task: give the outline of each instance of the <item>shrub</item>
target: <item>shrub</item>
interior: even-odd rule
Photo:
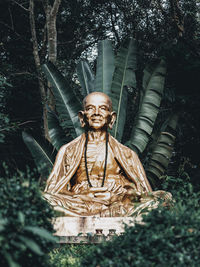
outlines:
[[[176,186],[175,184],[171,184],[175,193],[176,192],[176,201],[173,207],[169,209],[160,206],[159,208],[152,210],[149,214],[144,217],[144,224],[137,224],[133,227],[126,227],[126,232],[122,235],[114,238],[112,242],[103,243],[92,247],[81,261],[80,266],[103,266],[101,267],[112,266],[122,267],[131,266],[188,266],[200,266],[200,260],[199,256],[200,246],[200,218],[199,199],[200,193],[194,193],[191,184],[178,180],[180,184],[184,185],[183,187],[179,187],[179,191],[176,191]],[[172,177],[170,177],[170,181],[172,182]]]
[[[26,174],[22,173],[18,173],[14,176],[11,176],[6,167],[5,171],[6,175],[4,177],[0,177],[0,193],[1,197],[0,208],[0,252],[1,266],[21,267],[26,266],[49,266],[47,253],[53,248],[55,239],[52,235],[53,229],[51,223],[53,212],[48,203],[42,199],[37,182],[33,179],[33,175],[28,169]]]
[[[51,261],[50,261],[53,266],[60,267],[65,267],[69,266],[72,267],[76,267],[80,266],[80,262],[81,258],[85,255],[90,251],[90,247],[94,245],[84,244],[80,244],[76,245],[72,244],[65,244],[60,247],[55,249],[50,252]]]

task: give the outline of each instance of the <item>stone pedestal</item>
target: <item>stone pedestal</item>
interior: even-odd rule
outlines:
[[[60,243],[79,243],[81,242],[86,243],[91,242],[96,243],[100,242],[104,240],[108,240],[114,235],[118,235],[124,232],[124,228],[125,224],[131,226],[129,225],[134,225],[135,222],[141,222],[141,218],[137,218],[137,220],[133,217],[56,217],[53,223],[55,231],[55,235],[59,237]]]

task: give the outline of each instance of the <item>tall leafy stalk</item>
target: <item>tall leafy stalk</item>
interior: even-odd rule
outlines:
[[[126,42],[117,55],[115,63],[115,69],[113,77],[113,81],[111,87],[111,93],[110,95],[112,100],[113,106],[113,110],[117,111],[117,117],[116,122],[112,131],[113,136],[120,141],[121,141],[123,135],[126,118],[127,99],[128,95],[127,92],[127,88],[136,88],[136,81],[135,72],[137,68],[137,51],[136,42],[134,39],[130,39],[130,40]]]
[[[82,130],[78,119],[78,113],[81,109],[81,105],[73,91],[70,87],[68,83],[62,75],[53,64],[49,62],[48,64],[44,64],[43,66],[43,70],[52,86],[54,95],[56,100],[56,106],[57,110],[59,113],[61,120],[66,121],[66,124],[62,124],[67,127],[65,128],[70,128],[72,133],[73,137],[75,137],[81,134]]]
[[[44,143],[42,144],[40,143],[30,135],[25,132],[23,132],[22,135],[24,141],[31,153],[32,154],[39,173],[44,177],[46,177],[49,175],[49,171],[52,169],[55,158],[53,156],[52,152],[50,152],[50,150]]]
[[[59,150],[61,146],[67,143],[73,139],[71,135],[66,136],[66,135],[63,129],[60,125],[59,120],[56,114],[49,108],[47,108],[48,112],[47,114],[48,126],[48,131],[51,142],[54,147],[58,150]]]
[[[152,147],[151,152],[146,169],[147,175],[153,186],[156,186],[158,182],[159,181],[166,170],[170,161],[174,148],[175,138],[176,138],[174,134],[177,126],[179,116],[178,113],[175,113],[169,118],[167,123],[163,123],[165,124],[164,130],[160,132],[160,134]]]
[[[82,60],[78,62],[77,67],[76,69],[79,81],[81,85],[83,91],[83,95],[85,96],[90,93],[94,91],[94,80],[95,78],[93,73],[87,61],[86,60]]]
[[[112,42],[109,40],[103,40],[98,43],[98,50],[97,65],[97,69],[95,83],[95,91],[99,91],[109,95],[110,93],[112,80],[114,68],[114,54],[112,46]]]
[[[141,99],[138,114],[134,124],[130,139],[126,144],[132,149],[136,151],[136,153],[142,153],[146,147],[149,141],[151,134],[153,130],[154,124],[158,114],[163,93],[166,71],[166,64],[164,60],[161,60],[150,74],[148,71],[144,78],[143,84],[147,87],[144,90],[144,94]]]

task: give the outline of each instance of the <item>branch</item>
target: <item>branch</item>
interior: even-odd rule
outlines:
[[[0,132],[7,131],[13,128],[16,128],[23,125],[30,123],[34,123],[37,121],[35,121],[30,120],[25,122],[19,123],[15,123],[17,124],[1,129],[0,128]]]
[[[45,12],[46,17],[48,13],[48,7],[49,5],[48,0],[41,0],[42,2],[43,8]]]
[[[5,27],[13,31],[18,37],[22,38],[23,37],[12,28],[12,27],[5,23],[1,21],[0,20],[0,24],[4,25]]]
[[[55,63],[57,58],[57,36],[56,23],[56,19],[59,7],[61,3],[61,0],[55,0],[53,6],[53,7],[49,4],[48,0],[44,0],[43,3],[44,8],[46,16],[47,31],[48,45],[48,53],[49,61]]]
[[[55,0],[53,6],[51,10],[51,16],[55,17],[56,16],[60,5],[62,0]]]
[[[41,60],[45,58],[47,50],[47,23],[45,23],[43,30],[43,38],[40,50],[40,56]]]
[[[9,11],[11,23],[12,30],[14,31],[14,27],[12,14],[10,8],[10,6],[8,9]]]
[[[35,74],[28,72],[21,72],[17,73],[11,73],[10,76],[21,75],[29,75],[33,76]]]
[[[181,37],[183,36],[184,30],[184,25],[183,14],[181,12],[179,5],[178,0],[170,0],[170,3],[172,11],[172,18],[174,21],[178,31],[178,36]]]
[[[38,47],[38,43],[37,38],[35,25],[34,12],[34,0],[30,0],[29,9],[30,15],[29,13],[30,18],[30,22],[32,38],[33,48],[33,53],[35,61],[35,62],[37,69],[40,68],[40,61]]]
[[[29,12],[29,9],[26,8],[22,5],[14,0],[11,1],[16,4],[20,7],[27,12]]]

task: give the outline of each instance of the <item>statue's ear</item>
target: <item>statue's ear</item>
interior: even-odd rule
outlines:
[[[79,110],[78,115],[82,129],[83,128],[85,127],[84,115],[84,111],[80,111]]]
[[[109,125],[109,127],[111,130],[115,122],[117,116],[115,111],[111,112],[111,119]]]

